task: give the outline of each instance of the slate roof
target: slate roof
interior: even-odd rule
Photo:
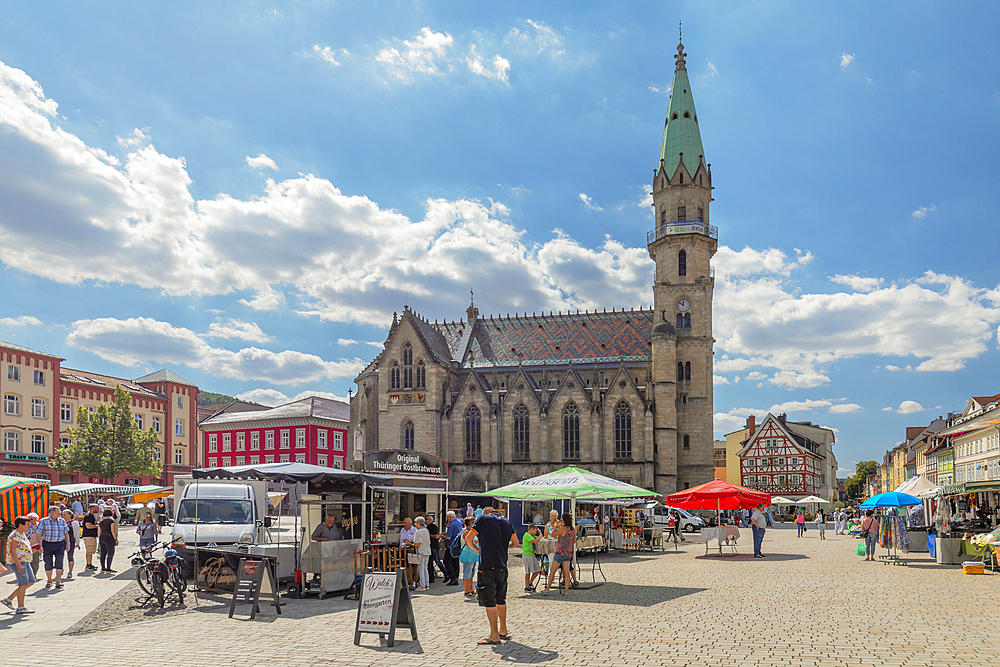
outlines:
[[[482,317],[474,321],[471,336],[467,336],[469,324],[463,321],[431,324],[447,343],[452,358],[461,362],[462,367],[476,367],[529,365],[604,362],[617,364],[622,361],[648,361],[650,354],[650,340],[654,319],[653,310],[640,309],[627,311],[544,314],[537,315]],[[460,349],[467,337],[466,349]]]
[[[660,163],[668,178],[672,179],[682,159],[690,175],[694,176],[700,164],[705,162],[704,153],[691,86],[686,69],[682,67],[676,70],[672,84],[661,148]]]
[[[107,389],[113,391],[120,385],[131,394],[139,396],[145,396],[166,399],[167,397],[163,394],[141,386],[134,381],[104,375],[88,371],[79,370],[65,367],[60,367],[60,378],[62,383],[71,383],[83,387]]]
[[[167,369],[160,370],[136,379],[135,382],[143,382],[147,383],[162,382],[171,382],[177,384],[182,384],[198,388],[194,384],[182,378],[178,375]]]
[[[318,417],[346,422],[350,420],[350,406],[345,402],[313,396],[270,409],[251,412],[235,412],[218,414],[202,422],[201,426],[207,426],[246,421],[258,421],[284,419],[298,419],[312,417]]]

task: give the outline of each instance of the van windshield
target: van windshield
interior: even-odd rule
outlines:
[[[224,524],[248,524],[253,522],[253,504],[251,500],[205,499],[187,499],[181,501],[178,511],[176,523],[181,524],[205,523]]]

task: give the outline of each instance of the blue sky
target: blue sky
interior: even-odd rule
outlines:
[[[131,378],[165,365],[206,389],[274,403],[312,392],[344,397],[357,370],[376,354],[393,312],[407,303],[433,320],[462,318],[471,288],[483,313],[649,305],[652,270],[643,242],[653,221],[646,193],[658,156],[680,20],[704,144],[716,188],[711,217],[720,230],[715,309],[717,435],[736,429],[747,414],[780,411],[837,429],[840,466],[879,456],[912,426],[963,408],[968,396],[997,393],[1000,288],[995,264],[1000,132],[1000,11],[994,3],[718,3],[480,3],[195,2],[123,7],[116,3],[92,2],[50,7],[20,2],[6,8],[0,41],[0,338],[66,357],[68,365]]]

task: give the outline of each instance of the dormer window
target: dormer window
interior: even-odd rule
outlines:
[[[685,111],[683,115],[684,115],[684,118],[691,118],[691,116],[690,112],[686,111]]]
[[[678,114],[677,113],[673,113],[671,117],[671,120],[675,120],[678,118]]]

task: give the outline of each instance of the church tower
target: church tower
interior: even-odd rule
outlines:
[[[686,68],[684,46],[681,42],[674,57],[676,63],[659,160],[653,179],[655,227],[647,236],[649,256],[655,261],[654,306],[657,322],[652,335],[654,396],[657,412],[654,427],[657,491],[668,493],[713,480],[713,356],[712,311],[714,276],[710,262],[717,250],[718,229],[710,225],[710,204],[712,197],[711,169],[705,158],[694,101]]]

